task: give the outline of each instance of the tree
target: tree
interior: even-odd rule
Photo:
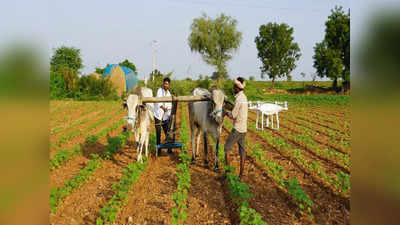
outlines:
[[[171,76],[173,72],[173,71],[170,72],[166,74],[161,73],[159,70],[156,69],[150,73],[147,85],[151,90],[152,88],[153,93],[157,93],[158,88],[160,88],[161,87],[163,83],[163,79],[166,77],[169,77],[171,80]]]
[[[258,50],[258,58],[262,61],[261,72],[261,78],[263,78],[266,73],[271,80],[272,78],[272,90],[274,87],[274,82],[276,78],[287,76],[294,70],[296,66],[295,62],[299,59],[301,55],[299,45],[294,41],[293,34],[293,29],[286,24],[268,23],[260,26],[259,31],[259,35],[255,38],[255,42]]]
[[[66,88],[70,90],[74,89],[78,74],[83,66],[82,61],[80,54],[80,49],[75,49],[77,48],[71,47],[61,46],[55,50],[53,55],[50,61],[50,71],[56,73],[62,74]]]
[[[109,65],[108,63],[106,66],[107,67],[101,68],[97,67],[95,68],[95,72],[99,74],[103,74],[106,69]]]
[[[316,68],[318,76],[322,78],[327,77],[333,80],[332,88],[337,89],[337,82],[340,77],[343,81],[345,90],[349,86],[350,80],[350,10],[346,15],[342,7],[336,7],[331,12],[331,14],[325,24],[325,36],[322,42],[316,44],[314,48],[314,67]]]
[[[124,66],[128,68],[129,68],[136,73],[137,73],[136,68],[136,67],[133,63],[126,59],[122,62],[118,64],[121,66]]]
[[[229,16],[222,14],[214,20],[205,14],[203,16],[193,20],[191,27],[191,33],[189,36],[188,40],[191,50],[201,54],[203,59],[206,63],[216,67],[218,74],[217,82],[219,83],[223,77],[227,76],[226,62],[233,57],[233,52],[239,48],[242,37],[242,33],[236,30],[237,21]]]
[[[71,47],[61,46],[55,50],[50,62],[50,70],[53,72],[59,72],[64,69],[66,68],[72,70],[76,75],[81,71],[79,70],[83,67],[82,60],[82,59],[80,55],[80,49],[75,49],[77,48]]]
[[[216,71],[214,72],[213,72],[210,78],[213,80],[224,79],[228,79],[229,77],[227,73],[226,73],[222,75],[218,72]]]
[[[254,81],[255,79],[255,77],[254,76],[250,76],[249,79],[250,81]]]

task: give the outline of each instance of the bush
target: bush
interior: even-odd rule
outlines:
[[[62,74],[58,72],[50,72],[50,99],[62,99],[71,98],[75,100],[114,100],[118,99],[117,94],[115,89],[109,81],[104,79],[97,79],[94,77],[88,76],[84,76],[77,78],[75,88],[71,89],[67,88]]]

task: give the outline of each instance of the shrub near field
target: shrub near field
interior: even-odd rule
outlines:
[[[263,100],[264,101],[287,101],[290,103],[298,103],[306,105],[337,105],[350,106],[350,95],[321,94],[315,95],[293,94],[271,94],[267,92],[272,86],[271,82],[267,81],[246,81],[245,93],[249,101]],[[200,80],[192,80],[188,79],[184,80],[171,80],[171,92],[175,95],[190,95],[191,91],[196,87],[200,87],[210,89],[213,85],[217,85],[216,81],[207,78]],[[332,82],[318,81],[320,82],[304,81],[280,81],[275,83],[275,89],[289,90],[296,89],[302,89],[306,85],[312,85],[326,88],[330,86]],[[228,97],[230,101],[234,101],[233,84],[232,80],[224,80],[219,86]]]

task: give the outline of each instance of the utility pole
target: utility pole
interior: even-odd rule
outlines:
[[[152,71],[153,73],[156,69],[156,62],[157,44],[158,44],[157,40],[153,40],[152,43]],[[153,82],[154,80],[154,75],[152,78]]]

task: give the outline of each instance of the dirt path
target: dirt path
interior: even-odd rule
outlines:
[[[177,149],[173,150],[173,154],[168,154],[166,150],[164,149],[161,156],[151,159],[145,172],[143,172],[138,182],[134,187],[132,192],[128,196],[129,200],[122,208],[116,220],[116,224],[171,224],[171,216],[170,211],[175,205],[172,198],[177,186],[176,168],[178,163],[179,163],[178,156],[180,150]],[[177,117],[177,133],[176,138],[179,139],[181,118],[181,109],[180,104],[178,104]]]
[[[196,163],[190,166],[191,182],[191,188],[189,189],[188,202],[188,217],[185,224],[191,225],[192,224],[232,224],[231,217],[233,207],[228,194],[219,179],[220,174],[217,174],[211,170],[204,167],[203,161],[204,157],[203,150],[203,140],[201,140],[200,146],[200,157],[198,157]],[[187,124],[189,137],[188,150],[190,156],[192,155],[192,151],[190,139],[190,129],[189,124]],[[187,105],[186,103],[184,108],[187,122],[189,122],[189,117]],[[209,156],[214,154],[211,146],[209,146]],[[210,159],[210,168],[214,167]]]

